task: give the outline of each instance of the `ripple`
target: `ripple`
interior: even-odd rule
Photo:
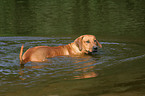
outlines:
[[[144,55],[136,56],[137,57],[132,57],[120,60],[118,61],[123,62],[124,62],[133,60],[138,59],[145,57],[145,53]]]
[[[28,48],[40,45],[53,46],[65,45],[73,41],[70,37],[53,38],[41,37],[2,37],[0,40],[1,47],[0,48],[0,59],[1,57],[0,66],[0,71],[1,79],[3,83],[0,86],[4,86],[5,84],[18,85],[25,85],[28,87],[32,86],[36,84],[35,82],[37,82],[41,80],[44,81],[50,82],[50,83],[54,82],[58,82],[62,80],[72,80],[77,79],[94,78],[100,75],[96,72],[99,70],[103,70],[103,68],[117,64],[120,62],[125,62],[145,57],[145,54],[143,54],[144,50],[144,46],[141,46],[136,44],[132,44],[113,42],[99,42],[103,45],[103,49],[99,49],[99,52],[90,56],[86,56],[78,57],[80,56],[73,57],[65,56],[61,56],[53,58],[49,58],[50,62],[44,63],[30,63],[32,62],[26,63],[24,67],[20,67],[19,62],[19,55],[20,45],[25,44],[24,50],[28,49]]]

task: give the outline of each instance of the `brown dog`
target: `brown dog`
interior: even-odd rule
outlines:
[[[78,37],[74,42],[64,46],[53,47],[43,46],[39,46],[31,48],[28,49],[23,55],[22,57],[23,49],[23,44],[20,51],[19,59],[20,57],[20,64],[24,64],[30,61],[33,62],[42,62],[47,61],[47,58],[56,56],[71,55],[77,55],[86,54],[94,52],[98,51],[97,50],[97,44],[101,49],[102,47],[102,45],[97,41],[95,36],[91,35],[83,35],[79,37]]]

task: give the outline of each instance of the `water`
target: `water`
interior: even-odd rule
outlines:
[[[29,62],[24,66],[20,66],[19,61],[19,53],[20,47],[23,43],[25,52],[28,48],[40,45],[50,46],[54,46],[65,45],[74,41],[73,37],[0,37],[0,45],[1,43],[0,52],[0,76],[1,80],[0,87],[0,95],[5,96],[9,96],[11,93],[11,96],[34,96],[32,95],[41,96],[79,96],[83,95],[88,96],[92,95],[107,96],[111,94],[111,96],[122,94],[127,96],[127,94],[137,94],[134,96],[143,96],[144,92],[142,91],[145,86],[141,84],[145,84],[144,79],[145,72],[144,69],[144,60],[145,56],[144,51],[144,46],[139,44],[133,43],[115,42],[111,42],[105,41],[99,42],[103,45],[103,49],[99,49],[98,53],[92,55],[88,55],[80,57],[62,56],[51,58],[49,58],[49,62],[43,63],[37,63]]]
[[[145,94],[145,41],[145,22],[144,24],[145,18],[145,0],[0,0],[0,96],[144,96]],[[103,46],[103,48],[93,55],[79,56],[74,57],[70,56],[64,56],[49,58],[49,62],[43,63],[35,63],[29,62],[24,66],[20,66],[19,61],[19,54],[20,48],[24,43],[24,51],[31,47],[43,45],[48,46],[58,46],[65,45],[74,41],[78,37],[85,34],[90,34],[95,35],[97,39]]]
[[[68,36],[72,35],[77,34],[78,36],[84,34],[94,34],[98,36],[98,37],[106,35],[109,36],[115,36],[140,37],[144,38],[145,23],[144,25],[145,5],[144,7],[145,1],[143,0],[138,1],[132,0],[118,0],[120,1],[109,0],[105,1],[101,0],[91,0],[87,1],[83,0],[79,0],[70,1],[66,0],[58,1],[54,1],[42,0],[44,1],[36,0],[1,0],[0,5],[0,36],[49,36],[47,37],[54,36]]]

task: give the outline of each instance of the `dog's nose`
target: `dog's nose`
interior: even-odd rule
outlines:
[[[94,46],[93,49],[97,50],[99,48],[96,46]]]

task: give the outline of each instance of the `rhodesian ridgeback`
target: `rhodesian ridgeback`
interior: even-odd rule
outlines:
[[[28,49],[24,54],[23,53],[23,49],[24,45],[21,46],[20,54],[19,56],[20,60],[20,64],[24,64],[31,61],[32,62],[45,62],[49,60],[46,58],[58,56],[71,55],[75,55],[88,54],[93,52],[97,52],[98,46],[101,48],[102,48],[102,45],[97,41],[95,36],[93,35],[83,35],[79,37],[75,40],[75,41],[67,45],[54,47],[44,46],[38,46],[31,48]],[[23,56],[22,57],[22,53],[23,55]]]

